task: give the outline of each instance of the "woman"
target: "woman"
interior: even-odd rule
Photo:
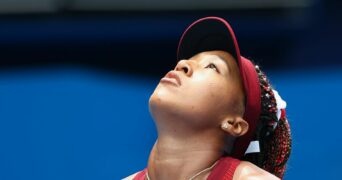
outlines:
[[[277,179],[283,177],[286,163],[289,157],[291,146],[291,142],[289,125],[285,115],[286,104],[272,88],[263,72],[249,60],[241,56],[235,35],[230,26],[225,20],[217,17],[206,17],[195,22],[185,31],[180,41],[178,49],[178,63],[175,68],[163,77],[150,98],[149,107],[157,128],[158,138],[151,151],[147,168],[126,178],[138,180],[143,179],[159,180],[176,179],[247,179],[251,178],[258,179]]]

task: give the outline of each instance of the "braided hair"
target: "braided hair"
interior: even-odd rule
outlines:
[[[285,110],[282,110],[281,116],[279,121],[277,115],[277,104],[274,93],[272,89],[273,89],[264,72],[259,69],[259,66],[255,66],[256,71],[259,79],[261,91],[261,112],[258,125],[256,131],[254,139],[259,141],[260,145],[260,153],[252,153],[244,155],[244,160],[250,161],[250,162],[271,173],[280,178],[283,178],[286,166],[286,163],[289,157],[291,150],[291,135],[289,123],[285,115]]]

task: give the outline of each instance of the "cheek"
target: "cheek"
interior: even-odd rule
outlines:
[[[227,84],[218,82],[210,82],[204,85],[198,86],[196,86],[195,90],[192,91],[191,95],[188,96],[192,98],[191,103],[194,108],[201,112],[201,115],[204,116],[206,115],[211,116],[215,115],[221,116],[226,110],[230,100],[226,94],[230,92],[227,88]]]

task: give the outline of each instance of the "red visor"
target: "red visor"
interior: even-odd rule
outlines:
[[[252,139],[258,123],[261,110],[261,100],[260,98],[261,94],[258,76],[253,64],[250,60],[241,56],[238,44],[234,32],[228,22],[221,18],[215,17],[206,17],[196,21],[189,26],[183,34],[179,43],[177,55],[178,60],[184,59],[188,59],[201,52],[213,50],[221,50],[230,53],[237,61],[242,79],[243,82],[246,100],[244,118],[249,124],[249,129],[246,134],[236,139],[234,147],[231,156],[239,159],[243,157],[249,144]]]

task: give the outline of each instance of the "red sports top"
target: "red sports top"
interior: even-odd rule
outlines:
[[[240,160],[230,157],[223,157],[221,158],[220,158],[217,164],[216,164],[208,177],[208,180],[232,180],[235,171],[240,162]],[[139,172],[133,179],[134,180],[145,180],[147,171],[145,168],[144,170]]]

